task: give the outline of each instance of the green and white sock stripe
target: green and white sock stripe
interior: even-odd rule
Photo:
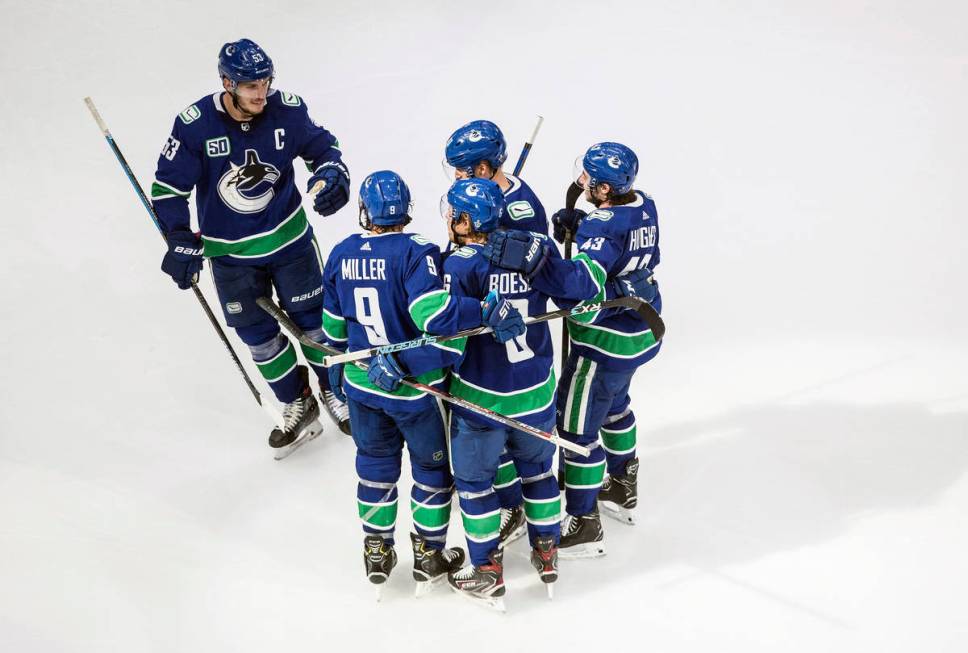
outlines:
[[[368,502],[357,499],[359,517],[364,525],[377,530],[394,530],[397,513],[398,501],[395,497],[392,501],[382,502]]]
[[[447,529],[450,520],[451,506],[451,501],[440,504],[421,503],[411,498],[411,511],[414,525],[426,531],[434,531]]]
[[[602,447],[609,453],[618,455],[631,453],[636,448],[637,435],[636,424],[634,423],[624,429],[614,429],[603,427],[600,429],[600,433],[602,441]]]
[[[404,400],[416,400],[426,396],[425,392],[403,385],[393,392],[388,392],[376,386],[369,381],[367,371],[354,365],[346,365],[344,369],[344,381],[361,391],[383,397]],[[436,385],[442,383],[446,374],[446,370],[435,370],[416,377],[417,382],[429,385]]]
[[[568,328],[571,340],[578,345],[584,346],[615,358],[630,359],[640,356],[658,344],[650,330],[627,333],[598,325],[588,324],[578,324],[573,321],[569,321]]]
[[[607,279],[607,272],[600,264],[589,257],[584,253],[580,253],[571,260],[581,263],[585,266],[592,278],[597,288],[597,292],[595,296],[580,303],[579,306],[587,304],[600,302],[604,300],[606,295],[605,290],[605,283]],[[582,323],[588,323],[594,321],[598,314],[598,311],[585,313],[568,318],[569,321],[574,321]]]
[[[166,183],[155,180],[151,188],[151,200],[159,200],[177,197],[187,199],[190,195],[190,191],[182,191]]]
[[[556,378],[552,367],[545,380],[533,386],[505,393],[490,390],[471,383],[461,378],[457,372],[452,372],[451,377],[450,392],[454,395],[510,417],[519,417],[534,413],[540,412],[549,407],[555,400]]]
[[[284,248],[304,235],[309,230],[309,224],[304,210],[300,205],[284,220],[272,230],[235,240],[223,239],[202,235],[205,257],[229,256],[233,258],[258,258],[270,255]]]
[[[479,515],[471,515],[467,513],[462,509],[462,522],[467,539],[473,542],[482,543],[498,538],[500,533],[500,509],[487,513]]]
[[[590,359],[578,356],[576,369],[570,380],[567,392],[564,415],[564,430],[573,433],[582,433],[585,426],[586,416],[590,399],[590,391],[597,368],[597,363]]]
[[[502,489],[510,486],[519,481],[518,473],[513,461],[509,460],[499,466],[493,484],[494,489]]]
[[[569,460],[565,458],[565,486],[569,488],[578,489],[593,489],[601,486],[603,481],[606,464],[605,460],[594,463],[580,463]]]
[[[538,526],[555,524],[561,520],[561,498],[558,496],[546,499],[530,499],[524,496],[524,508],[526,519],[529,523]]]
[[[432,320],[445,310],[451,300],[451,296],[449,292],[443,289],[439,289],[421,295],[415,299],[409,304],[408,311],[415,324],[420,331],[427,332],[428,326]]]
[[[324,332],[329,339],[334,341],[343,342],[348,340],[346,319],[344,317],[333,314],[324,309],[322,327]]]
[[[271,358],[264,361],[256,361],[256,364],[261,374],[267,382],[273,382],[279,380],[295,368],[297,361],[295,349],[290,341],[287,341],[285,347],[277,354]]]

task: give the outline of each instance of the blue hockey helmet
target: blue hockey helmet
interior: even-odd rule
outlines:
[[[485,120],[475,120],[457,129],[448,139],[445,146],[445,171],[449,173],[452,180],[454,170],[463,170],[468,177],[473,176],[473,169],[480,161],[487,161],[495,170],[501,166],[507,158],[507,148],[504,136],[499,127],[492,122]]]
[[[482,233],[490,233],[496,229],[501,218],[506,210],[506,201],[503,193],[497,183],[484,179],[463,179],[455,181],[442,200],[442,214],[451,221],[458,219],[465,213],[469,216],[474,231]]]
[[[274,67],[271,59],[263,49],[250,39],[243,38],[237,41],[224,44],[220,50],[218,60],[218,69],[221,77],[229,79],[234,85],[243,82],[249,82],[274,77]]]
[[[586,152],[581,161],[581,167],[588,177],[586,188],[592,188],[601,183],[608,183],[615,195],[623,195],[631,190],[638,172],[638,160],[634,152],[626,146],[615,142],[603,142],[591,146]]]
[[[407,185],[397,173],[387,170],[381,170],[373,173],[366,177],[362,183],[359,191],[360,223],[364,229],[369,229],[372,225],[391,226],[408,223],[410,219],[411,203],[411,194]]]

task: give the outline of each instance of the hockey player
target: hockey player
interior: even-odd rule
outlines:
[[[621,513],[627,523],[631,523],[627,510],[635,506],[638,460],[635,455],[636,427],[628,391],[635,370],[658,354],[660,344],[635,311],[613,309],[572,318],[567,322],[572,345],[562,376],[557,408],[559,433],[565,438],[593,449],[588,458],[566,452],[564,462],[566,513],[559,550],[562,557],[588,557],[605,554],[604,537],[596,500]],[[575,231],[579,254],[570,262],[551,255],[545,240],[520,232],[497,233],[486,248],[489,260],[502,267],[521,272],[536,289],[550,289],[559,296],[576,300],[594,301],[621,296],[639,296],[661,311],[661,297],[651,271],[660,261],[657,213],[652,197],[632,188],[638,171],[638,157],[625,145],[607,142],[594,145],[584,155],[576,177],[588,200],[598,208],[589,214],[564,208],[552,217],[559,236],[566,228]],[[578,279],[594,282],[594,293],[580,293]],[[606,463],[611,479],[602,486]]]
[[[505,592],[503,580],[503,550],[499,545],[499,501],[493,486],[500,467],[502,451],[507,450],[521,478],[528,534],[532,548],[531,561],[551,595],[551,585],[557,578],[557,545],[559,537],[560,494],[551,468],[555,447],[550,443],[454,406],[451,424],[451,455],[471,564],[449,576],[452,587],[460,593],[495,604]],[[469,338],[462,359],[451,373],[450,393],[549,432],[554,427],[555,383],[553,346],[547,323],[529,325],[525,334],[501,344],[485,337]],[[455,181],[442,204],[451,232],[460,246],[444,262],[445,279],[453,296],[480,299],[497,289],[524,316],[546,311],[548,295],[532,287],[520,274],[494,267],[480,254],[489,234],[495,230],[506,207],[503,194],[495,183],[481,178]],[[585,281],[585,292],[590,294],[595,286]]]
[[[508,207],[501,217],[498,228],[517,229],[547,234],[548,226],[545,209],[532,190],[523,179],[504,172],[503,165],[507,158],[507,147],[504,135],[495,123],[485,120],[475,120],[464,125],[453,132],[446,142],[443,166],[448,177],[458,179],[481,178],[490,180],[499,185]],[[520,480],[509,452],[504,450],[494,485],[501,503],[501,547],[525,534],[525,518]]]
[[[418,596],[448,571],[459,569],[465,558],[462,548],[445,548],[453,485],[447,453],[442,416],[434,399],[421,391],[400,384],[404,376],[414,376],[423,384],[442,385],[446,372],[440,368],[460,355],[449,343],[379,356],[371,360],[369,372],[352,365],[330,367],[332,389],[347,396],[357,450],[358,506],[364,533],[364,564],[369,581],[382,586],[396,563],[394,534],[398,497],[396,483],[400,475],[403,444],[408,447],[414,483],[410,502],[415,533],[411,533],[414,561],[413,575],[418,584]],[[366,233],[349,236],[333,248],[324,271],[325,302],[323,324],[326,339],[336,347],[353,350],[413,339],[424,333],[450,334],[487,323],[497,335],[506,339],[524,332],[523,320],[514,308],[498,297],[482,310],[481,301],[451,297],[439,277],[440,253],[438,247],[421,236],[403,232],[410,218],[410,192],[403,180],[393,171],[378,171],[365,178],[360,190],[360,223]]]
[[[249,39],[224,44],[217,60],[223,90],[202,98],[180,113],[159,158],[155,180],[151,190],[153,204],[169,245],[161,267],[182,290],[190,287],[208,258],[226,321],[248,346],[259,370],[283,406],[284,424],[269,436],[270,447],[281,448],[319,432],[319,408],[308,385],[305,368],[297,365],[296,351],[274,320],[254,303],[275,287],[282,305],[292,319],[314,339],[322,341],[322,260],[295,184],[292,161],[300,156],[313,171],[309,186],[319,188],[313,208],[324,217],[337,212],[348,200],[349,175],[335,137],[311,119],[300,96],[271,88],[275,69],[267,53]],[[347,409],[332,396],[319,352],[302,348],[317,374],[327,408],[341,428],[348,431]],[[188,197],[195,188],[200,235],[191,230]]]

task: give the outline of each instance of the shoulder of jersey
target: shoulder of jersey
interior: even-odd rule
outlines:
[[[343,255],[347,255],[359,250],[368,242],[360,233],[355,233],[348,236],[334,245],[330,252],[329,259],[333,259]]]
[[[306,112],[306,106],[302,98],[296,94],[279,89],[274,89],[272,93],[267,98],[267,105],[275,107],[277,106],[285,109],[290,108],[300,108]]]
[[[187,126],[191,131],[200,128],[219,113],[223,110],[220,103],[220,93],[217,92],[203,97],[179,112],[176,120],[184,130]]]

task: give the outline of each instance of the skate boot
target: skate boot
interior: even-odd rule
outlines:
[[[596,507],[592,512],[578,517],[567,513],[561,525],[562,532],[558,549],[559,558],[568,559],[599,557],[606,553],[604,545],[604,536],[599,513]]]
[[[625,468],[625,474],[618,476],[612,475],[605,478],[598,496],[601,510],[607,515],[627,525],[635,525],[635,520],[632,511],[637,505],[637,475],[639,464],[639,459],[635,458],[627,461]]]
[[[537,571],[542,582],[546,584],[549,599],[553,599],[553,585],[558,576],[558,549],[554,542],[554,538],[550,536],[536,537],[532,550],[531,557],[531,563]]]
[[[434,586],[445,578],[448,573],[458,571],[464,562],[465,556],[464,550],[458,547],[438,549],[428,547],[425,538],[412,532],[410,536],[413,549],[414,559],[413,576],[416,583],[415,597],[419,598],[432,590]]]
[[[319,412],[319,407],[309,388],[308,383],[304,383],[303,390],[300,396],[292,402],[283,407],[283,425],[272,430],[268,441],[271,448],[276,449],[275,459],[280,460],[286,457],[307,442],[318,436],[322,431],[322,425],[318,422]],[[298,372],[305,382],[308,372],[306,367],[300,366]]]
[[[397,562],[397,558],[394,548],[390,545],[380,536],[369,535],[364,538],[364,564],[368,580],[375,585],[376,600],[380,601],[382,594],[382,589]]]
[[[526,531],[526,523],[525,514],[522,506],[516,506],[512,508],[501,508],[501,512],[499,548],[504,548],[506,545],[523,536]]]
[[[352,435],[349,414],[348,406],[337,398],[331,390],[327,389],[320,389],[320,400],[331,420],[336,424],[340,431],[346,435]]]
[[[454,572],[448,573],[448,580],[452,589],[460,595],[487,607],[503,612],[505,611],[503,597],[506,591],[503,580],[503,550],[496,549],[489,554],[489,560],[488,564],[477,566],[470,564]]]

